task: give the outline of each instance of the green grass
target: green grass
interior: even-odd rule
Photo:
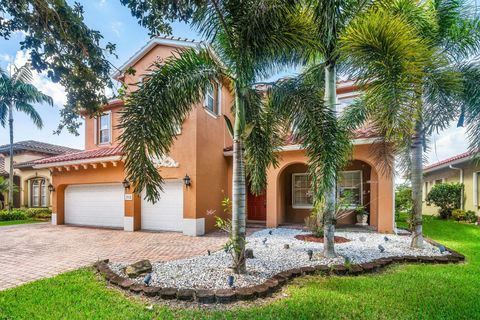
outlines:
[[[82,269],[8,290],[0,293],[0,318],[14,319],[194,319],[214,318],[219,319],[429,319],[478,319],[480,314],[478,295],[480,291],[480,227],[435,219],[426,219],[424,231],[426,235],[467,255],[467,263],[459,265],[399,265],[388,268],[385,272],[375,275],[355,277],[307,277],[298,279],[286,288],[287,297],[265,306],[224,311],[188,310],[171,309],[157,305],[154,311],[147,311],[145,302],[139,299],[126,298],[118,291],[106,288],[104,281],[97,281],[94,273],[89,269]]]
[[[44,220],[29,219],[25,220],[18,220],[4,221],[0,221],[0,227],[3,226],[15,225],[22,224],[28,224],[32,223],[47,222]]]

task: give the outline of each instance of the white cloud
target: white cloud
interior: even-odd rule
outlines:
[[[456,155],[465,152],[468,148],[469,143],[468,138],[465,127],[456,128],[456,123],[452,123],[452,125],[447,129],[443,131],[438,134],[434,134],[430,139],[430,149],[428,153],[428,163],[434,163]]]
[[[0,54],[0,61],[10,62],[12,57],[10,55],[6,54]]]
[[[107,3],[107,0],[101,0],[98,2],[98,6],[100,7],[104,7]]]
[[[118,21],[111,23],[111,28],[114,33],[119,37],[120,37],[123,29],[123,22],[119,21]]]
[[[43,93],[52,97],[54,104],[58,107],[63,106],[67,101],[67,99],[64,87],[58,83],[54,83],[44,74],[40,74],[33,70],[33,77],[32,84],[39,90]],[[21,67],[27,63],[30,57],[29,52],[21,50],[16,52],[14,63],[15,67]],[[8,66],[7,69],[8,71],[10,66]]]

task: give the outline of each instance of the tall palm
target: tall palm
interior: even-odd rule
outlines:
[[[47,103],[53,106],[53,101],[51,97],[40,92],[31,82],[33,79],[30,66],[27,64],[19,68],[14,67],[14,72],[9,75],[0,70],[0,124],[5,128],[8,117],[10,142],[9,159],[9,179],[8,206],[11,211],[13,204],[14,183],[13,156],[13,111],[15,110],[27,114],[38,128],[42,128],[43,124],[42,119],[32,104],[37,103]]]
[[[138,193],[145,188],[148,200],[155,201],[160,197],[162,178],[151,160],[151,156],[161,156],[169,153],[178,123],[182,123],[194,106],[202,100],[208,86],[215,82],[228,83],[234,98],[233,112],[235,121],[226,120],[233,137],[232,235],[230,244],[233,251],[235,272],[243,274],[246,270],[244,254],[246,225],[246,171],[254,192],[259,193],[266,185],[265,166],[276,163],[275,148],[279,142],[279,132],[275,126],[268,126],[277,118],[254,85],[258,79],[269,75],[283,66],[302,60],[302,54],[310,39],[308,14],[293,1],[268,0],[262,1],[215,1],[199,1],[194,8],[192,23],[210,44],[193,49],[182,50],[161,63],[157,63],[142,85],[128,97],[122,119],[123,133],[120,140],[126,153],[125,163],[127,178],[133,182]],[[162,1],[154,1],[149,5],[154,6]]]
[[[273,89],[272,98],[274,107],[292,123],[299,140],[303,143],[310,160],[309,164],[315,201],[324,204],[324,257],[335,257],[334,236],[336,219],[335,208],[337,203],[336,182],[337,173],[345,166],[350,155],[352,132],[362,115],[338,118],[336,87],[339,73],[348,76],[355,71],[349,57],[350,52],[342,47],[342,39],[346,44],[355,41],[355,34],[349,31],[354,25],[366,33],[375,34],[376,30],[382,30],[383,34],[373,35],[371,41],[375,41],[386,50],[382,54],[391,54],[398,62],[405,61],[412,63],[417,57],[418,44],[409,41],[410,46],[396,46],[397,38],[408,42],[412,35],[406,22],[396,17],[394,13],[387,10],[377,11],[372,10],[375,1],[363,0],[340,0],[336,1],[309,1],[309,8],[312,12],[315,25],[316,51],[309,65],[301,75],[296,78],[280,81]],[[330,133],[323,143],[319,144],[313,131],[321,128]],[[374,58],[365,57],[365,65],[360,66],[367,71],[375,69]],[[394,82],[393,79],[387,79],[384,84],[393,90],[403,84]],[[391,157],[383,157],[386,171],[391,170],[392,166]],[[389,145],[379,140],[374,147],[379,150],[385,150]],[[381,97],[372,97],[371,103],[382,103]],[[304,106],[303,111],[290,106]],[[359,16],[369,17],[361,21],[357,17]],[[365,42],[369,38],[358,40]],[[312,110],[307,112],[304,108]]]
[[[404,158],[403,163],[407,164],[411,179],[413,207],[412,214],[413,230],[412,247],[423,247],[422,216],[422,164],[424,148],[428,144],[426,139],[432,132],[446,129],[452,120],[460,117],[459,125],[466,119],[468,123],[472,146],[480,145],[480,132],[478,128],[480,99],[480,90],[477,83],[480,78],[480,67],[477,55],[480,53],[480,18],[471,9],[464,0],[436,0],[432,1],[392,0],[378,3],[370,9],[372,12],[385,11],[393,12],[399,20],[407,24],[412,33],[410,39],[397,39],[396,47],[416,45],[417,52],[411,53],[418,58],[410,61],[399,61],[381,46],[378,39],[385,38],[383,29],[363,29],[366,22],[371,21],[371,16],[365,15],[358,17],[343,39],[343,50],[347,52],[349,65],[366,93],[356,108],[350,110],[350,116],[362,122],[368,117],[394,148],[403,152]],[[395,87],[388,86],[389,83],[396,83]]]

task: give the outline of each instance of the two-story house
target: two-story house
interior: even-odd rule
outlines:
[[[54,191],[53,202],[53,224],[71,224],[118,228],[128,231],[143,230],[181,231],[189,235],[201,235],[214,228],[215,218],[211,213],[222,214],[221,201],[225,195],[231,197],[232,171],[231,140],[222,115],[231,116],[232,97],[227,83],[214,83],[204,102],[198,104],[181,126],[170,153],[155,161],[166,181],[161,199],[154,204],[144,200],[144,194],[132,194],[132,188],[125,178],[122,150],[118,142],[120,131],[117,127],[123,105],[122,101],[114,100],[104,107],[104,114],[97,118],[85,118],[85,151],[41,160],[36,163],[36,168],[48,168],[52,171]],[[312,202],[307,167],[308,160],[301,145],[290,142],[280,149],[281,159],[279,167],[268,169],[268,186],[261,196],[248,195],[248,220],[263,223],[269,227],[292,222],[301,222],[311,212]],[[369,152],[369,146],[376,141],[374,130],[367,128],[357,132],[352,163],[341,174],[340,187],[351,192],[355,196],[351,206],[364,205],[370,211],[369,223],[373,229],[383,232],[392,232],[394,227],[393,202],[393,177],[384,175],[375,166]],[[168,57],[177,49],[199,46],[199,42],[177,39],[156,37],[151,40],[120,68],[114,77],[128,85],[130,90],[135,90],[134,84],[139,82],[154,61]],[[343,82],[338,85],[339,104],[348,104],[357,94],[351,82]],[[353,215],[340,222],[354,223]],[[132,68],[136,70],[135,74],[124,72]]]

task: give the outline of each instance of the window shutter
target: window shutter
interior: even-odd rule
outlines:
[[[222,109],[221,111],[221,107],[222,85],[219,83],[218,82],[217,89],[217,114],[220,115],[221,115]]]
[[[94,124],[94,144],[96,145],[98,144],[97,131],[98,130],[97,126],[98,118],[96,117],[93,118]]]

